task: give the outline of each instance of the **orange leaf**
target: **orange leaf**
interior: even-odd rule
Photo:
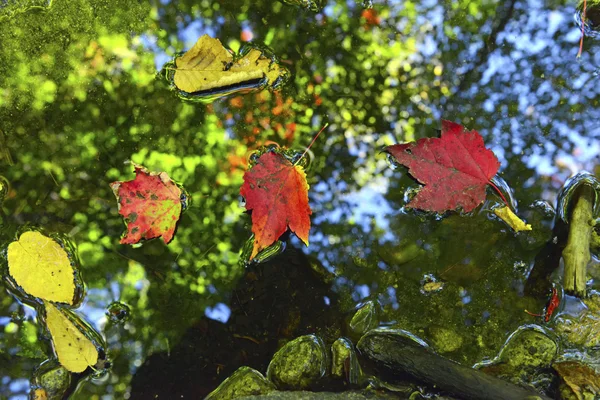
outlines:
[[[119,212],[125,219],[128,231],[121,240],[121,244],[134,244],[143,239],[149,239],[161,237],[166,244],[172,240],[179,218],[189,196],[175,183],[170,179],[166,172],[153,173],[136,164],[135,169],[136,176],[134,180],[123,182],[114,182],[110,185],[119,203]]]
[[[306,175],[302,167],[293,165],[281,154],[274,152],[266,152],[259,158],[257,162],[244,176],[244,183],[239,191],[246,201],[246,209],[252,212],[252,231],[255,235],[255,240],[251,258],[255,257],[260,251],[274,243],[288,228],[292,231],[307,245],[310,226],[310,216],[312,212],[308,203],[308,190],[309,186],[306,180]]]

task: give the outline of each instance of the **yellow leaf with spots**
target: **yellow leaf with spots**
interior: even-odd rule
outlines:
[[[515,232],[524,231],[531,231],[532,229],[531,225],[527,224],[516,215],[510,208],[506,206],[502,206],[494,209],[493,212],[500,218],[508,224]]]
[[[45,300],[64,303],[71,305],[74,303],[75,291],[75,273],[68,255],[64,248],[56,241],[36,231],[28,231],[21,234],[19,239],[9,244],[7,253],[9,274],[20,287],[30,295]]]
[[[76,320],[78,316],[69,311],[60,309],[48,302],[44,302],[46,313],[46,324],[51,335],[54,350],[59,361],[62,366],[71,372],[79,373],[84,371],[90,366],[96,365],[98,358],[98,351],[95,345],[80,329],[72,320]]]
[[[235,91],[251,88],[261,88],[265,85],[275,85],[275,83],[287,78],[288,72],[286,68],[280,66],[269,58],[264,56],[260,50],[252,49],[234,60],[232,53],[223,46],[220,41],[207,35],[202,35],[194,46],[183,55],[175,59],[175,71],[173,77],[173,82],[178,89],[190,93],[224,89]]]

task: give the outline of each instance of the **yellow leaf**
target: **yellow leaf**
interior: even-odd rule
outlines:
[[[281,77],[287,75],[287,70],[263,55],[261,51],[253,49],[235,61],[231,53],[222,45],[220,41],[207,35],[203,35],[190,50],[182,56],[175,59],[175,72],[173,78],[175,86],[180,90],[190,93],[220,89],[237,85],[241,89],[245,89],[253,82],[261,80],[266,77],[266,82],[273,84]]]
[[[258,70],[267,77],[267,81],[272,85],[274,83],[281,77],[287,75],[287,70],[281,67],[270,59],[263,56],[262,52],[256,49],[251,49],[251,50],[230,67],[230,71],[245,71],[254,73]],[[258,76],[262,78],[262,75]]]
[[[9,244],[7,253],[9,274],[14,280],[26,293],[44,300],[66,303],[72,305],[75,297],[75,273],[68,255],[58,242],[36,231],[27,231],[21,235],[19,239]]]
[[[73,319],[78,318],[76,315],[66,310],[59,309],[50,303],[44,301],[46,312],[46,323],[51,335],[54,350],[61,365],[71,372],[79,373],[96,364],[98,360],[98,350],[94,344],[71,320],[65,313],[70,313]]]
[[[531,224],[527,224],[522,220],[507,206],[496,208],[493,211],[496,215],[507,223],[515,232],[524,231],[528,231],[532,230]]]

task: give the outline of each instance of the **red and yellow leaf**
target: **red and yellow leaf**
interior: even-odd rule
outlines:
[[[485,200],[486,185],[490,184],[490,180],[498,171],[500,164],[493,152],[485,147],[483,139],[477,131],[468,131],[461,125],[443,120],[441,138],[424,138],[411,143],[388,146],[385,150],[394,157],[399,163],[408,167],[411,175],[421,183],[425,185],[407,206],[433,212],[443,212],[461,207],[465,212],[470,212]]]
[[[124,218],[127,225],[127,232],[120,242],[124,244],[134,244],[143,239],[148,240],[153,238],[162,237],[163,241],[168,244],[172,239],[187,197],[182,189],[164,172],[156,173],[147,171],[143,166],[135,165],[136,178],[132,180],[123,182],[119,181],[111,183],[111,187],[119,203],[119,212]]]
[[[281,154],[274,152],[266,152],[258,159],[256,164],[244,174],[244,183],[239,191],[246,201],[246,210],[252,210],[252,231],[255,236],[255,240],[251,258],[255,257],[260,251],[274,243],[289,227],[307,246],[310,227],[310,216],[312,212],[308,202],[308,185],[305,172],[302,167],[294,165]]]

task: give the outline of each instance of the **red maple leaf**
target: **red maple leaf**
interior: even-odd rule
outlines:
[[[409,173],[421,183],[425,185],[410,202],[407,206],[433,212],[443,212],[461,207],[466,212],[470,212],[485,200],[486,185],[491,184],[505,200],[497,187],[489,181],[498,171],[500,164],[493,152],[485,147],[482,136],[476,131],[468,131],[461,125],[443,119],[441,138],[424,138],[411,143],[388,146],[385,151],[392,155],[399,163],[409,168]]]
[[[118,181],[110,184],[119,204],[119,212],[124,218],[127,225],[127,232],[119,243],[126,244],[134,244],[143,239],[147,240],[158,237],[162,237],[163,241],[168,244],[172,239],[180,216],[187,199],[186,193],[175,183],[169,177],[166,172],[155,173],[147,171],[144,167],[135,164],[135,172],[136,176],[134,180],[122,182]]]
[[[308,185],[305,172],[302,167],[294,165],[281,154],[269,151],[261,155],[254,166],[244,174],[244,183],[239,191],[246,201],[246,210],[252,210],[252,231],[255,236],[254,246],[250,259],[254,258],[260,251],[274,243],[288,228],[292,231],[307,245],[310,226],[310,216],[312,212],[308,202]]]

